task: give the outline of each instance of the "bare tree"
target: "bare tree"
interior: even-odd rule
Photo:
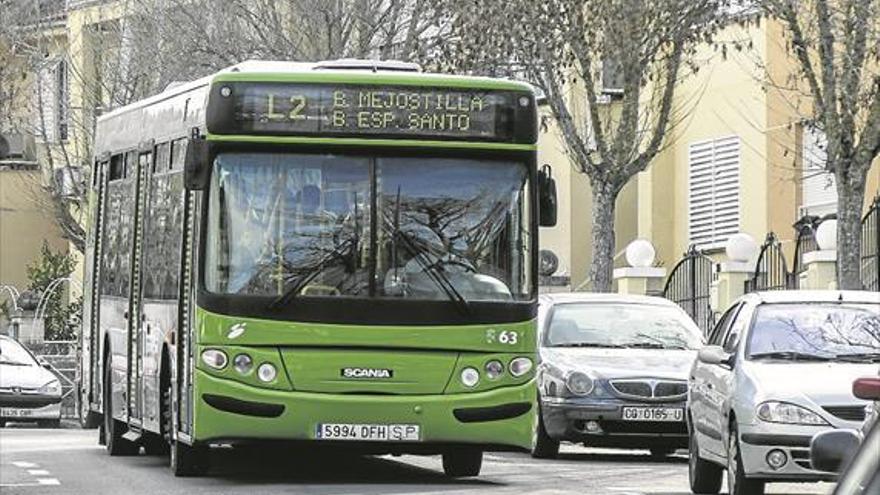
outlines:
[[[786,29],[790,49],[797,61],[799,81],[811,103],[814,124],[825,132],[827,139],[827,160],[824,168],[835,175],[838,197],[837,273],[839,287],[843,289],[861,289],[860,274],[861,220],[868,171],[880,152],[880,31],[877,20],[880,15],[880,0],[757,0],[766,13],[781,20]]]
[[[682,117],[674,104],[675,86],[688,71],[689,55],[697,43],[709,39],[723,17],[724,0],[573,0],[469,2],[460,0],[455,14],[456,28],[445,53],[449,66],[495,75],[512,74],[527,78],[542,89],[561,130],[564,143],[578,171],[588,176],[592,190],[592,236],[593,256],[589,277],[594,291],[606,292],[612,289],[615,201],[623,186],[636,174],[646,169],[661,149],[667,132]],[[606,91],[610,82],[619,91],[611,95]]]

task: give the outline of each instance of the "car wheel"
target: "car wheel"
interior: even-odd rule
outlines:
[[[457,478],[462,477],[471,477],[478,476],[481,469],[483,454],[481,450],[474,448],[461,448],[442,454],[442,462],[444,473],[448,476]]]
[[[690,488],[693,493],[698,494],[714,495],[719,493],[721,487],[723,471],[722,467],[709,461],[700,458],[696,435],[692,432],[689,436],[689,450],[688,454],[689,460],[688,468]]]
[[[534,458],[545,459],[552,459],[557,457],[559,451],[560,443],[549,436],[544,426],[542,414],[540,410],[538,412],[534,436],[532,444],[531,456]]]
[[[0,420],[0,428],[2,428],[6,426],[6,421],[4,420]]]
[[[122,437],[125,426],[123,422],[114,419],[112,413],[111,372],[109,363],[105,365],[104,384],[104,425],[106,449],[111,456],[122,456],[135,455],[139,453],[139,445],[129,441]]]
[[[746,478],[736,429],[731,427],[728,441],[727,462],[727,473],[728,495],[764,495],[765,491],[765,482]]]

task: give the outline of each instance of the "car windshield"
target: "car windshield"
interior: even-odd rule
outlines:
[[[35,366],[38,364],[27,350],[17,342],[7,339],[0,339],[0,364],[23,366]]]
[[[698,349],[702,343],[701,333],[685,313],[676,308],[642,304],[570,303],[557,305],[553,309],[545,339],[545,345],[551,347],[603,347],[679,349]]]
[[[525,165],[516,162],[443,158],[366,157],[343,155],[250,154],[229,153],[216,157],[210,190],[205,277],[206,289],[215,293],[289,297],[330,296],[499,301],[521,300],[531,298],[528,173]]]
[[[855,359],[870,360],[880,358],[880,304],[814,304],[765,304],[758,308],[748,342],[747,355],[751,358],[804,359],[812,357],[823,359]]]

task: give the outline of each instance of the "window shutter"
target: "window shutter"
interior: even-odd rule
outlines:
[[[56,142],[56,110],[57,106],[56,93],[56,79],[54,73],[54,64],[47,64],[39,69],[37,76],[38,78],[36,87],[35,104],[35,108],[37,113],[36,126],[36,140],[51,143]]]
[[[833,174],[825,170],[827,155],[827,137],[823,131],[812,126],[804,126],[803,131],[803,137],[802,197],[801,214],[821,216],[837,212],[837,192],[835,179]]]
[[[690,242],[700,248],[709,248],[722,247],[728,238],[739,231],[740,147],[740,139],[737,135],[712,140],[693,143],[689,146],[689,236]]]

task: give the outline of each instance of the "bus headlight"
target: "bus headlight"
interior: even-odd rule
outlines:
[[[485,367],[485,371],[489,379],[492,380],[496,379],[503,374],[504,370],[504,365],[499,360],[493,360],[486,363]]]
[[[233,360],[233,366],[240,374],[245,375],[249,373],[252,369],[253,362],[249,355],[245,354],[237,354]]]
[[[471,388],[477,385],[479,381],[480,377],[479,373],[476,368],[468,367],[463,369],[460,376],[461,382],[465,387]]]
[[[275,366],[270,363],[263,363],[258,367],[257,371],[257,375],[260,380],[267,383],[274,381],[277,376],[277,370]]]
[[[228,357],[223,351],[215,349],[207,349],[202,352],[201,357],[203,362],[210,367],[217,370],[221,370],[225,368],[228,362]]]
[[[515,377],[520,377],[524,375],[530,371],[533,367],[533,363],[531,359],[524,357],[519,357],[512,360],[509,365],[510,373]]]

